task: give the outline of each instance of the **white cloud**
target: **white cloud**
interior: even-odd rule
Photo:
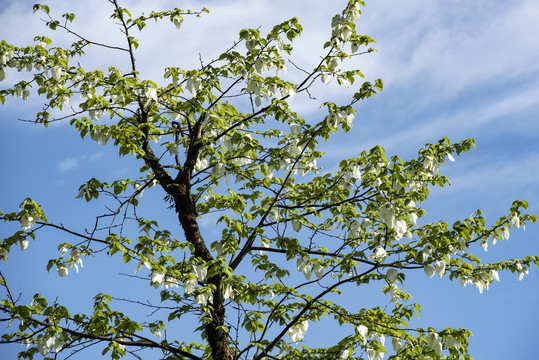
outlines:
[[[90,156],[84,155],[82,155],[77,158],[67,158],[63,160],[58,163],[58,167],[60,172],[65,172],[77,168],[80,162],[93,162],[99,159],[104,155],[104,151],[100,151]]]
[[[376,56],[368,59],[369,73],[382,75],[387,84],[409,88],[413,87],[415,92],[429,94],[436,98],[451,96],[460,91],[479,84],[521,76],[539,69],[539,44],[535,39],[535,34],[539,33],[539,23],[533,15],[539,13],[539,3],[530,0],[509,2],[475,1],[432,2],[416,1],[398,2],[383,0],[368,5],[366,12],[368,23],[362,26],[374,36],[377,41],[379,52]]]
[[[454,96],[458,92],[476,85],[524,75],[539,68],[539,43],[533,39],[539,31],[539,24],[532,14],[539,13],[539,4],[531,0],[494,2],[485,0],[440,2],[376,0],[368,3],[357,26],[360,32],[374,35],[379,53],[355,58],[349,61],[362,69],[368,79],[383,77],[387,87],[405,87],[425,96],[424,101]],[[133,35],[140,39],[140,47],[137,51],[137,63],[143,77],[162,83],[164,68],[168,66],[199,67],[199,54],[206,63],[237,40],[239,29],[244,27],[261,28],[262,33],[269,31],[274,24],[297,15],[305,30],[303,35],[295,44],[294,59],[297,64],[311,70],[323,54],[322,45],[329,35],[331,16],[340,11],[343,4],[338,2],[266,0],[256,1],[235,0],[225,4],[215,1],[188,1],[181,4],[184,9],[200,10],[204,5],[210,9],[210,14],[203,14],[201,18],[187,15],[179,32],[167,19],[157,24],[151,21],[143,32],[133,31]],[[113,20],[102,21],[109,18],[111,6],[95,7],[92,2],[73,2],[63,0],[51,5],[52,13],[60,14],[68,10],[78,14],[72,28],[95,41],[102,41],[112,45],[123,46],[125,42]],[[6,30],[4,37],[16,43],[31,43],[34,35],[42,33],[55,39],[57,44],[66,44],[75,39],[61,30],[54,32],[45,29],[38,15],[31,16],[23,29],[15,25],[14,20],[28,17],[29,7],[11,3],[10,13],[0,13],[0,20]],[[124,52],[106,50],[106,57],[98,46],[88,47],[81,65],[104,69],[111,65],[119,67],[125,72],[129,71],[130,61]],[[124,3],[134,15],[154,9],[167,9],[178,5],[172,0],[161,0],[152,2],[128,1]],[[317,88],[319,98],[339,97],[341,90],[330,86]],[[318,102],[297,101],[298,110],[315,111]],[[288,76],[293,79],[300,72],[291,71]]]
[[[68,171],[74,169],[78,166],[78,160],[74,158],[66,158],[58,163],[58,167],[60,172],[63,172]]]
[[[504,158],[496,159],[486,162],[481,159],[474,161],[469,161],[468,168],[464,170],[457,175],[451,176],[452,185],[450,190],[463,192],[470,191],[491,194],[497,192],[501,193],[514,192],[516,190],[523,191],[534,192],[536,184],[539,183],[539,169],[536,164],[539,164],[539,153],[529,153],[524,156],[512,159]]]
[[[461,107],[447,114],[426,118],[420,118],[413,123],[393,129],[389,135],[373,139],[366,143],[361,143],[361,149],[369,149],[377,144],[398,149],[410,146],[411,142],[417,146],[429,142],[435,141],[444,136],[461,139],[487,133],[497,132],[501,135],[512,132],[516,129],[525,136],[527,130],[522,127],[529,129],[537,128],[537,118],[524,116],[517,122],[511,116],[535,108],[539,108],[539,81],[525,87],[513,89],[510,93],[492,97],[488,100],[482,99],[482,102],[472,103]],[[491,126],[491,124],[498,121],[503,121],[497,126]]]
[[[97,160],[101,158],[104,154],[104,152],[102,151],[100,151],[94,154],[89,157],[89,161],[92,162]]]

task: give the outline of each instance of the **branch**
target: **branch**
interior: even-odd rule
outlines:
[[[277,343],[286,333],[286,332],[300,320],[301,316],[305,314],[317,301],[330,292],[334,289],[346,283],[358,280],[364,276],[374,271],[379,267],[378,263],[370,269],[366,271],[361,274],[355,276],[338,282],[329,287],[307,303],[305,306],[279,334],[260,354],[252,360],[262,360],[272,349]]]
[[[50,223],[46,223],[39,221],[35,223],[42,226],[45,226],[50,227],[64,231],[72,235],[91,241],[93,241],[104,244],[109,245],[109,242],[105,240],[99,239],[70,230],[62,226]]]
[[[308,147],[308,146],[314,139],[317,134],[321,129],[315,131],[309,140],[304,146],[300,154],[297,156],[281,186],[274,198],[272,202],[268,207],[258,224],[252,232],[245,244],[238,255],[231,261],[230,266],[233,270],[237,267],[250,250],[257,234],[256,229],[262,227],[264,222],[278,200],[280,195],[285,188],[288,180],[289,180],[293,173],[294,169]]]
[[[133,72],[136,72],[135,60],[134,55],[132,44],[129,34],[129,29],[127,25],[124,20],[122,12],[116,0],[108,0],[113,3],[118,14],[118,17],[120,20],[124,29],[128,44],[129,49],[127,50],[129,53]],[[139,101],[140,103],[140,98]]]
[[[58,23],[56,26],[63,29],[67,32],[75,36],[84,41],[88,44],[90,44],[98,46],[115,50],[125,51],[128,52],[129,50],[127,49],[115,46],[108,45],[101,43],[95,42],[87,39],[75,32],[71,30],[65,26]],[[55,20],[48,14],[50,20],[53,21]]]
[[[180,349],[175,348],[168,345],[155,342],[141,336],[134,334],[127,334],[140,340],[134,341],[128,341],[124,339],[101,335],[89,334],[74,330],[58,325],[47,323],[31,317],[29,317],[23,320],[29,321],[42,326],[59,328],[63,331],[73,336],[80,338],[85,339],[115,342],[122,345],[129,346],[136,346],[146,348],[157,348],[168,351],[178,356],[182,356],[194,360],[201,360],[203,359]],[[2,306],[0,306],[0,311],[9,312],[9,309]]]

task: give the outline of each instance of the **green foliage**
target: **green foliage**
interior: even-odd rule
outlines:
[[[424,146],[413,160],[387,155],[380,145],[342,162],[334,173],[322,170],[316,163],[325,155],[317,148],[321,140],[329,141],[336,132],[352,130],[356,103],[382,91],[382,80],[358,82],[364,75],[358,70],[343,70],[343,64],[354,55],[372,52],[373,38],[355,32],[363,1],[351,0],[341,14],[334,16],[322,59],[297,84],[280,77],[293,50],[293,42],[304,30],[295,17],[276,26],[265,35],[260,29],[241,29],[237,42],[211,62],[196,69],[165,68],[163,86],[141,77],[134,61],[139,42],[130,30],[144,31],[149,21],[167,19],[179,29],[185,16],[205,14],[177,9],[136,16],[113,0],[112,16],[127,40],[125,49],[89,41],[80,34],[70,48],[53,47],[52,40],[38,35],[33,46],[19,47],[0,43],[0,81],[14,69],[28,73],[28,78],[0,91],[0,102],[11,96],[28,99],[31,87],[48,102],[34,121],[43,125],[67,119],[82,138],[118,148],[119,156],[133,156],[141,165],[139,177],[106,182],[93,178],[80,186],[78,197],[88,202],[104,201],[102,194],[115,201],[89,231],[72,230],[47,220],[39,204],[26,198],[19,211],[0,215],[5,222],[20,222],[21,230],[0,242],[0,259],[5,261],[12,246],[18,243],[24,250],[41,229],[49,228],[72,235],[75,241],[57,245],[61,256],[49,260],[47,270],[55,269],[62,278],[89,256],[107,256],[138,264],[136,272],[144,268],[146,284],[160,290],[161,305],[152,305],[156,311],[137,321],[115,309],[118,303],[108,294],[96,294],[91,314],[72,314],[57,301],[51,305],[38,293],[29,305],[14,297],[3,274],[0,282],[3,292],[0,309],[20,330],[3,335],[3,342],[22,342],[30,347],[19,354],[22,359],[52,353],[68,357],[69,350],[80,351],[94,343],[102,347],[102,354],[118,360],[138,348],[159,349],[163,359],[283,359],[358,358],[381,359],[386,353],[390,359],[467,359],[468,329],[411,328],[408,322],[422,310],[402,288],[408,271],[423,269],[428,277],[437,274],[483,290],[498,279],[498,271],[510,270],[522,278],[533,265],[539,266],[538,256],[482,265],[474,250],[508,238],[510,231],[538,218],[525,213],[527,202],[515,200],[507,215],[488,226],[481,210],[451,225],[444,221],[418,225],[426,210],[420,207],[433,187],[449,185],[449,179],[438,170],[445,162],[475,146],[472,138],[452,144],[448,138]],[[349,99],[341,103],[323,102],[319,119],[304,119],[289,107],[288,99],[315,91],[318,78],[324,85],[335,79],[338,85],[351,89]],[[165,207],[174,210],[185,235],[179,239],[154,219],[141,218],[135,210],[144,204],[143,191],[155,186],[165,191]],[[378,283],[391,304],[385,308],[350,310],[333,301],[346,293],[342,287],[349,283],[361,287]],[[110,66],[106,71],[80,68],[77,59],[88,45],[125,53],[130,68]],[[332,318],[347,333],[331,347],[299,346],[311,323]],[[73,13],[62,14],[64,21],[55,20],[48,6],[36,4],[32,10],[44,12],[49,29],[71,31],[67,26],[76,19]],[[219,213],[215,226],[221,231],[221,238],[203,238],[198,224],[213,213]],[[175,323],[200,338],[196,341],[161,336]],[[82,97],[77,110],[71,111],[69,106],[72,97]],[[141,235],[125,235],[129,226]]]

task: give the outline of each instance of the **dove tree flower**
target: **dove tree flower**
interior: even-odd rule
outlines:
[[[307,320],[303,320],[298,324],[291,327],[287,330],[287,335],[293,343],[297,343],[301,341],[305,336],[308,329],[309,325]]]
[[[186,84],[186,89],[194,96],[196,96],[197,92],[201,89],[202,85],[201,79],[197,76],[192,76],[187,79]]]
[[[27,214],[23,215],[20,220],[21,228],[23,231],[31,229],[34,225],[36,220],[34,216]]]
[[[35,5],[49,29],[75,36],[73,45],[63,48],[43,35],[24,48],[0,41],[0,82],[0,103],[11,97],[28,100],[41,95],[45,105],[34,121],[46,126],[52,121],[68,121],[77,136],[94,141],[139,164],[127,178],[102,181],[97,174],[78,188],[74,197],[105,210],[90,221],[82,215],[74,224],[57,217],[49,222],[40,204],[26,198],[16,212],[0,213],[0,219],[13,225],[14,233],[0,241],[0,311],[7,322],[18,322],[18,329],[5,331],[0,346],[23,346],[18,358],[32,358],[37,352],[67,358],[96,346],[114,360],[132,354],[136,357],[174,359],[256,360],[277,359],[420,358],[435,357],[467,358],[469,331],[461,329],[417,329],[407,324],[421,308],[404,289],[408,289],[407,275],[419,271],[436,281],[441,277],[485,291],[505,271],[513,271],[520,281],[539,261],[536,256],[486,263],[475,261],[481,247],[506,245],[510,233],[537,219],[526,212],[527,202],[515,201],[507,214],[489,226],[480,211],[449,226],[445,221],[427,223],[423,207],[431,189],[449,184],[442,165],[474,147],[473,138],[454,143],[445,138],[421,148],[412,160],[388,155],[380,145],[351,155],[325,169],[320,143],[336,141],[333,135],[353,132],[359,103],[383,90],[381,79],[365,80],[357,65],[375,40],[358,32],[364,1],[348,0],[339,14],[329,18],[325,40],[309,54],[312,61],[301,69],[294,60],[293,43],[304,30],[296,17],[269,28],[246,28],[217,55],[195,68],[182,67],[183,56],[169,60],[162,79],[145,78],[160,71],[136,38],[151,22],[165,19],[170,30],[196,34],[196,24],[183,19],[208,12],[175,9],[136,14],[123,7],[120,0],[110,0],[110,17],[125,40],[111,45],[97,34],[76,32],[74,13],[58,15],[46,5]],[[19,283],[1,272],[13,247],[24,250],[36,240],[54,248],[45,269],[58,272],[57,281],[74,281],[93,266],[81,266],[97,260],[127,268],[128,277],[106,279],[121,285],[111,291],[133,285],[141,298],[128,299],[96,290],[90,311],[75,313],[61,295],[55,301],[40,295],[15,297]],[[388,298],[384,306],[368,307],[361,300],[371,284]],[[91,62],[84,52],[90,46],[111,55],[108,70]],[[327,331],[318,322],[324,319],[337,325],[333,344],[321,348],[316,340]],[[343,87],[336,101],[327,100],[321,83]],[[355,306],[341,307],[338,296],[350,296]],[[316,103],[319,112],[304,112],[302,102]]]
[[[57,353],[62,349],[65,344],[59,337],[53,336],[49,336],[46,334],[42,334],[37,337],[37,347],[41,355],[45,356],[46,355],[53,351]]]

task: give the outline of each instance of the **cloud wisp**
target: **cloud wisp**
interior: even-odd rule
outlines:
[[[78,166],[78,159],[74,158],[66,158],[58,163],[58,168],[60,172],[65,172],[67,171],[76,169]]]

